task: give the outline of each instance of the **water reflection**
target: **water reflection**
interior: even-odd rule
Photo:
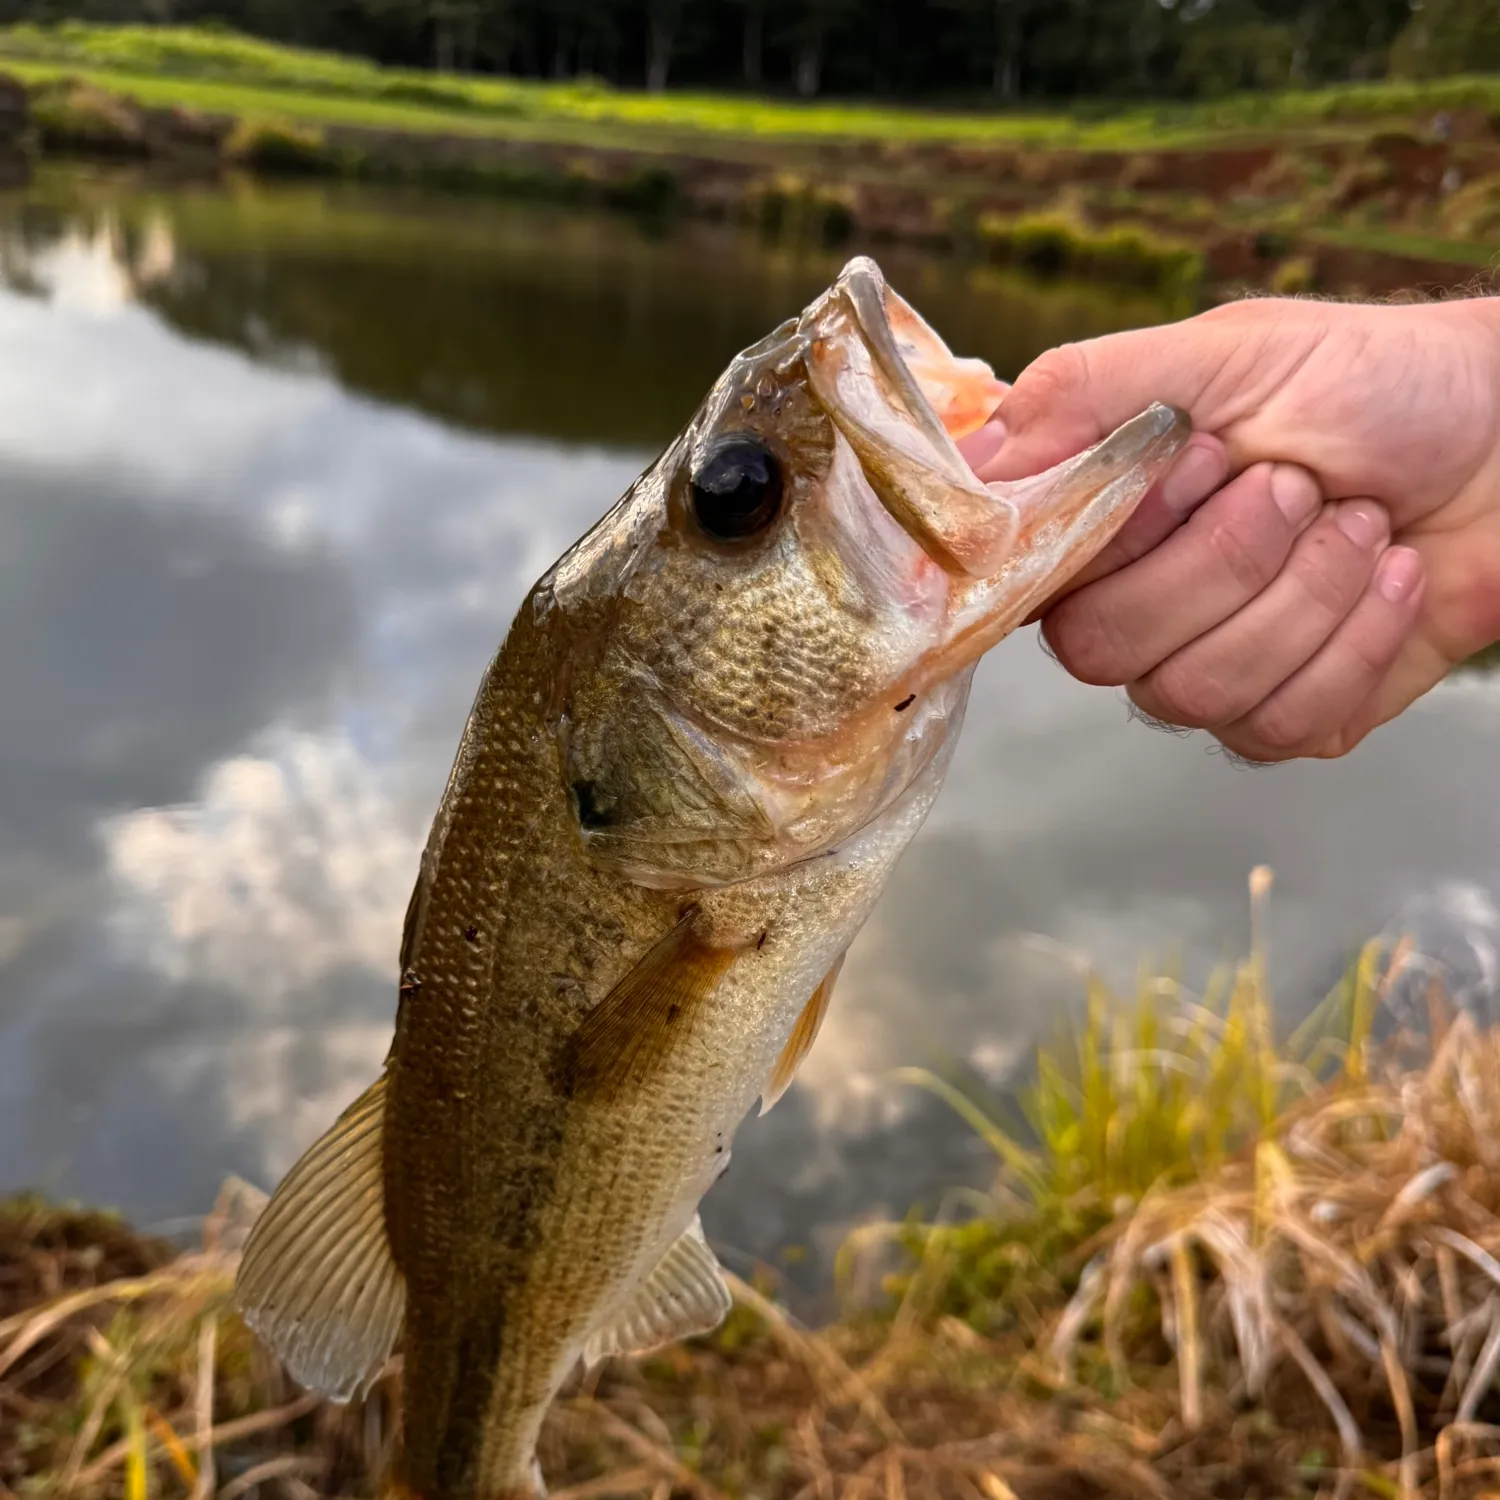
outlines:
[[[567,210],[515,209],[462,198],[384,194],[334,187],[165,190],[75,174],[45,177],[13,214],[9,255],[24,278],[29,260],[14,247],[23,240],[43,267],[65,260],[74,296],[93,280],[158,310],[185,335],[228,343],[271,363],[326,371],[353,389],[480,430],[594,444],[660,446],[681,426],[729,357],[801,307],[835,275],[848,252],[781,249],[716,225],[693,224],[667,237]],[[883,247],[881,263],[945,335],[1012,373],[1048,344],[1159,316],[1149,300],[1125,302],[1078,287],[1039,294],[1021,284]]]
[[[691,409],[726,357],[794,309],[836,269],[836,257],[781,254],[716,229],[653,240],[616,224],[539,213],[342,193],[169,191],[74,176],[0,203],[0,1086],[0,1189],[35,1181],[159,1219],[202,1210],[227,1170],[269,1182],[376,1070],[390,1034],[396,942],[419,848],[478,677],[529,583],[621,490]],[[1342,764],[1254,773],[1131,723],[1116,696],[1073,685],[1025,636],[984,665],[949,788],[846,966],[834,1011],[799,1083],[771,1116],[748,1126],[706,1216],[712,1235],[741,1252],[770,1253],[983,1171],[974,1143],[936,1104],[889,1084],[894,1065],[957,1059],[1000,1079],[1039,1026],[1077,996],[1076,949],[1128,982],[1143,950],[1179,950],[1192,976],[1243,941],[1244,872],[1259,860],[1277,868],[1276,979],[1293,1011],[1320,994],[1354,943],[1439,876],[1491,888],[1500,863],[1490,789],[1496,689],[1482,678],[1443,691]],[[893,277],[955,343],[1012,371],[1047,343],[1153,314],[1074,293],[1046,294],[882,256]]]

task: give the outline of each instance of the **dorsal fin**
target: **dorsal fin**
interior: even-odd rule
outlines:
[[[721,1323],[732,1307],[732,1299],[715,1257],[705,1240],[697,1213],[686,1231],[678,1238],[623,1308],[589,1338],[582,1356],[587,1367],[613,1355],[646,1353],[682,1338],[711,1331]]]
[[[834,985],[845,957],[841,954],[811,996],[798,1018],[763,1091],[759,1113],[763,1116],[775,1105],[790,1085],[816,1038],[826,1015]]]
[[[330,1130],[306,1151],[282,1182],[250,1232],[236,1279],[235,1301],[245,1321],[302,1385],[340,1403],[363,1394],[380,1374],[398,1339],[404,1317],[405,1285],[392,1256],[385,1229],[382,1149],[385,1085],[383,1076],[349,1107]]]

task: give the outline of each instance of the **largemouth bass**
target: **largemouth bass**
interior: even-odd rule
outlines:
[[[763,1113],[782,1095],[818,1033],[843,956],[938,793],[958,735],[976,661],[1107,542],[1180,448],[1189,428],[1181,412],[1155,406],[1080,457],[1023,483],[980,485],[954,443],[989,417],[1005,390],[981,361],[959,359],[862,257],[809,307],[733,360],[680,436],[533,588],[481,683],[423,856],[402,939],[395,1036],[381,1077],[291,1169],[250,1235],[236,1286],[243,1315],[301,1384],[343,1401],[366,1391],[398,1344],[403,1352],[402,1437],[390,1488],[421,1500],[508,1500],[545,1494],[534,1452],[544,1413],[573,1368],[712,1330],[731,1300],[698,1218],[698,1202],[728,1165],[733,1135],[758,1097]]]

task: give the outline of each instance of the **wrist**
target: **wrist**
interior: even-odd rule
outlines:
[[[1475,410],[1483,415],[1480,424],[1490,454],[1483,466],[1490,473],[1492,485],[1500,474],[1500,296],[1479,296],[1460,299],[1444,305],[1463,341],[1469,392],[1473,393]]]
[[[1483,382],[1481,388],[1491,392],[1500,391],[1500,296],[1477,296],[1458,299],[1442,304],[1436,309],[1462,343],[1467,365],[1476,380]]]

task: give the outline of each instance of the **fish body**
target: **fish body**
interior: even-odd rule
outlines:
[[[681,436],[531,591],[479,689],[425,850],[406,921],[395,1034],[382,1076],[286,1176],[248,1241],[236,1289],[245,1317],[300,1382],[342,1400],[366,1390],[398,1343],[403,1353],[402,1440],[392,1484],[418,1500],[491,1500],[544,1494],[534,1449],[547,1406],[577,1363],[644,1351],[718,1325],[731,1300],[698,1221],[698,1202],[727,1167],[734,1133],[752,1106],[774,1104],[817,1035],[842,958],[942,786],[979,656],[1104,544],[1182,443],[1184,418],[1156,407],[1080,459],[1019,486],[980,486],[953,444],[992,412],[1004,390],[979,361],[959,361],[861,258],[816,303],[734,360]]]

